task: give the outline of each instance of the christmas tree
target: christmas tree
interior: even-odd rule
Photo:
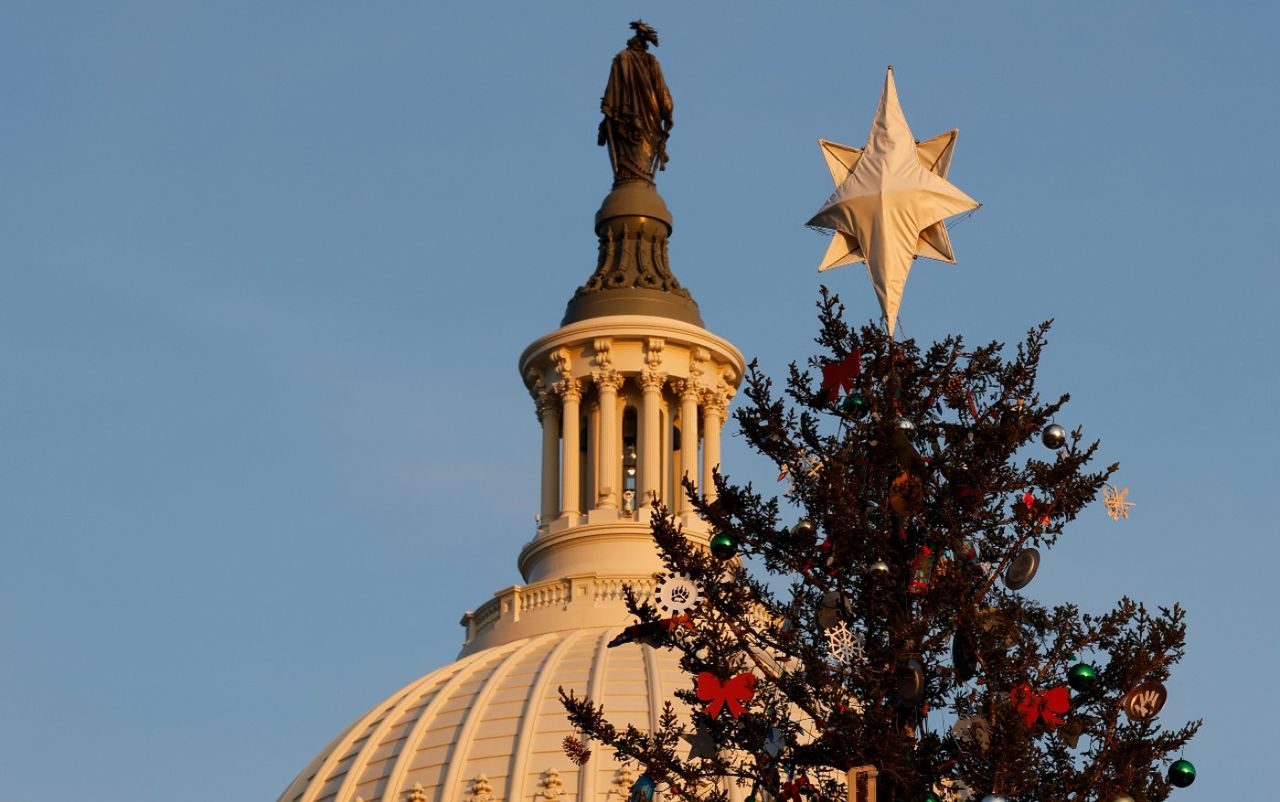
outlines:
[[[819,352],[803,369],[794,363],[781,395],[753,363],[735,419],[750,446],[774,462],[788,483],[787,506],[717,473],[713,492],[684,486],[713,533],[709,550],[692,544],[662,507],[655,507],[653,535],[667,570],[652,600],[627,597],[637,621],[614,640],[617,647],[678,649],[690,684],[674,695],[694,711],[690,721],[668,706],[656,731],[615,727],[591,700],[561,689],[570,719],[582,734],[564,745],[571,758],[584,763],[595,741],[643,768],[632,802],[665,789],[683,799],[722,802],[736,784],[756,800],[898,802],[944,799],[1156,802],[1195,779],[1194,766],[1177,757],[1200,723],[1167,730],[1157,722],[1171,668],[1184,655],[1185,625],[1181,607],[1151,611],[1126,597],[1102,614],[1083,613],[1071,603],[1047,608],[1024,594],[1045,552],[1105,487],[1116,466],[1090,470],[1099,445],[1054,422],[1069,397],[1043,401],[1035,384],[1049,323],[1034,328],[1010,354],[998,342],[971,349],[956,335],[923,348],[910,339],[894,340],[892,324],[914,255],[952,256],[942,218],[977,204],[944,180],[956,132],[916,144],[900,111],[890,73],[867,149],[821,143],[838,190],[811,222],[834,233],[823,267],[867,260],[887,324],[856,329],[845,323],[842,304],[824,289],[819,304]],[[880,197],[873,177],[895,173],[895,195]],[[1106,499],[1113,518],[1128,514],[1122,492]]]

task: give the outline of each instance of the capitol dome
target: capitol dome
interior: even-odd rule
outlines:
[[[713,471],[719,466],[721,429],[744,368],[743,356],[730,343],[706,330],[692,314],[668,314],[675,308],[697,309],[672,277],[668,290],[646,289],[642,297],[610,281],[589,281],[575,296],[563,326],[533,342],[520,357],[519,368],[541,422],[541,510],[537,535],[520,550],[517,564],[525,583],[502,590],[462,618],[465,635],[459,660],[411,682],[359,718],[315,757],[278,799],[287,802],[626,802],[635,776],[600,747],[581,769],[568,760],[561,743],[572,731],[558,696],[560,686],[603,704],[611,721],[651,730],[676,689],[691,687],[674,652],[636,643],[609,648],[607,644],[634,620],[624,604],[624,587],[649,597],[662,568],[650,532],[651,501],[668,506],[690,540],[705,545],[709,535],[680,488],[685,477],[714,497]],[[612,227],[599,226],[602,248],[596,275],[615,274],[620,264],[647,276],[647,260],[662,260],[660,273],[668,275],[665,247],[656,248],[639,208],[633,225],[613,193]],[[670,304],[654,303],[649,294],[671,292]],[[632,195],[657,194],[651,186]],[[617,247],[637,249],[619,256]],[[745,792],[731,788],[735,801]]]
[[[697,304],[669,269],[667,245],[673,222],[649,175],[619,169],[619,148],[639,147],[630,139],[609,144],[616,180],[593,222],[599,246],[596,269],[571,298],[559,328],[535,340],[519,358],[519,373],[534,402],[541,428],[541,488],[538,533],[520,549],[517,565],[525,584],[508,587],[463,616],[464,641],[458,661],[416,679],[365,713],[320,752],[278,798],[284,802],[626,802],[636,775],[597,743],[586,766],[578,767],[563,753],[563,739],[573,733],[557,692],[562,687],[603,705],[612,723],[656,730],[662,709],[690,680],[680,669],[676,652],[633,642],[610,649],[609,643],[634,620],[624,604],[625,588],[651,599],[662,567],[649,529],[653,501],[665,504],[692,542],[705,545],[709,534],[682,491],[685,479],[712,499],[726,409],[743,376],[744,358],[733,345],[704,328]],[[731,798],[741,800],[745,792],[732,787]]]
[[[282,802],[326,802],[330,800],[521,800],[626,799],[635,775],[612,760],[595,754],[581,769],[567,759],[561,743],[572,731],[558,697],[557,687],[576,688],[604,704],[614,722],[650,729],[673,690],[688,685],[673,652],[633,644],[613,649],[606,648],[618,628],[592,627],[542,634],[482,650],[417,679],[368,711],[318,755],[281,797]]]

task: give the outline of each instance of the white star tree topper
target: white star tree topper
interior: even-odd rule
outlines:
[[[958,132],[954,129],[923,142],[916,142],[898,102],[892,67],[888,68],[884,89],[864,150],[819,139],[819,144],[837,189],[807,225],[834,233],[818,271],[866,261],[890,337],[893,333],[906,281],[914,257],[922,256],[954,264],[955,260],[944,219],[977,208],[980,204],[946,180]]]

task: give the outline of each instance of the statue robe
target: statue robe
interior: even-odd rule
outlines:
[[[615,184],[627,180],[652,180],[657,170],[663,169],[667,160],[665,144],[672,122],[673,103],[657,59],[645,50],[630,47],[614,56],[601,107],[604,118],[600,127],[600,144],[609,146],[615,177]]]

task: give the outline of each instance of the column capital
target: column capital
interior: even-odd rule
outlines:
[[[539,419],[543,418],[548,412],[558,412],[560,408],[560,401],[556,392],[551,388],[549,388],[539,380],[533,391],[536,411]]]
[[[702,394],[702,389],[696,382],[691,379],[676,378],[671,380],[671,386],[673,390],[682,400],[691,399],[696,402]]]
[[[582,390],[582,383],[577,379],[565,375],[565,377],[553,385],[554,392],[564,401],[577,401],[581,400]]]
[[[641,387],[645,392],[654,391],[661,391],[666,381],[667,375],[655,368],[650,367],[643,370],[640,376],[640,383]]]
[[[620,389],[624,381],[624,377],[618,371],[607,368],[602,368],[592,372],[592,376],[593,380],[600,389],[611,389],[615,392]]]
[[[722,419],[726,413],[730,398],[729,394],[721,390],[706,390],[702,395],[702,401],[708,412],[712,412]]]

